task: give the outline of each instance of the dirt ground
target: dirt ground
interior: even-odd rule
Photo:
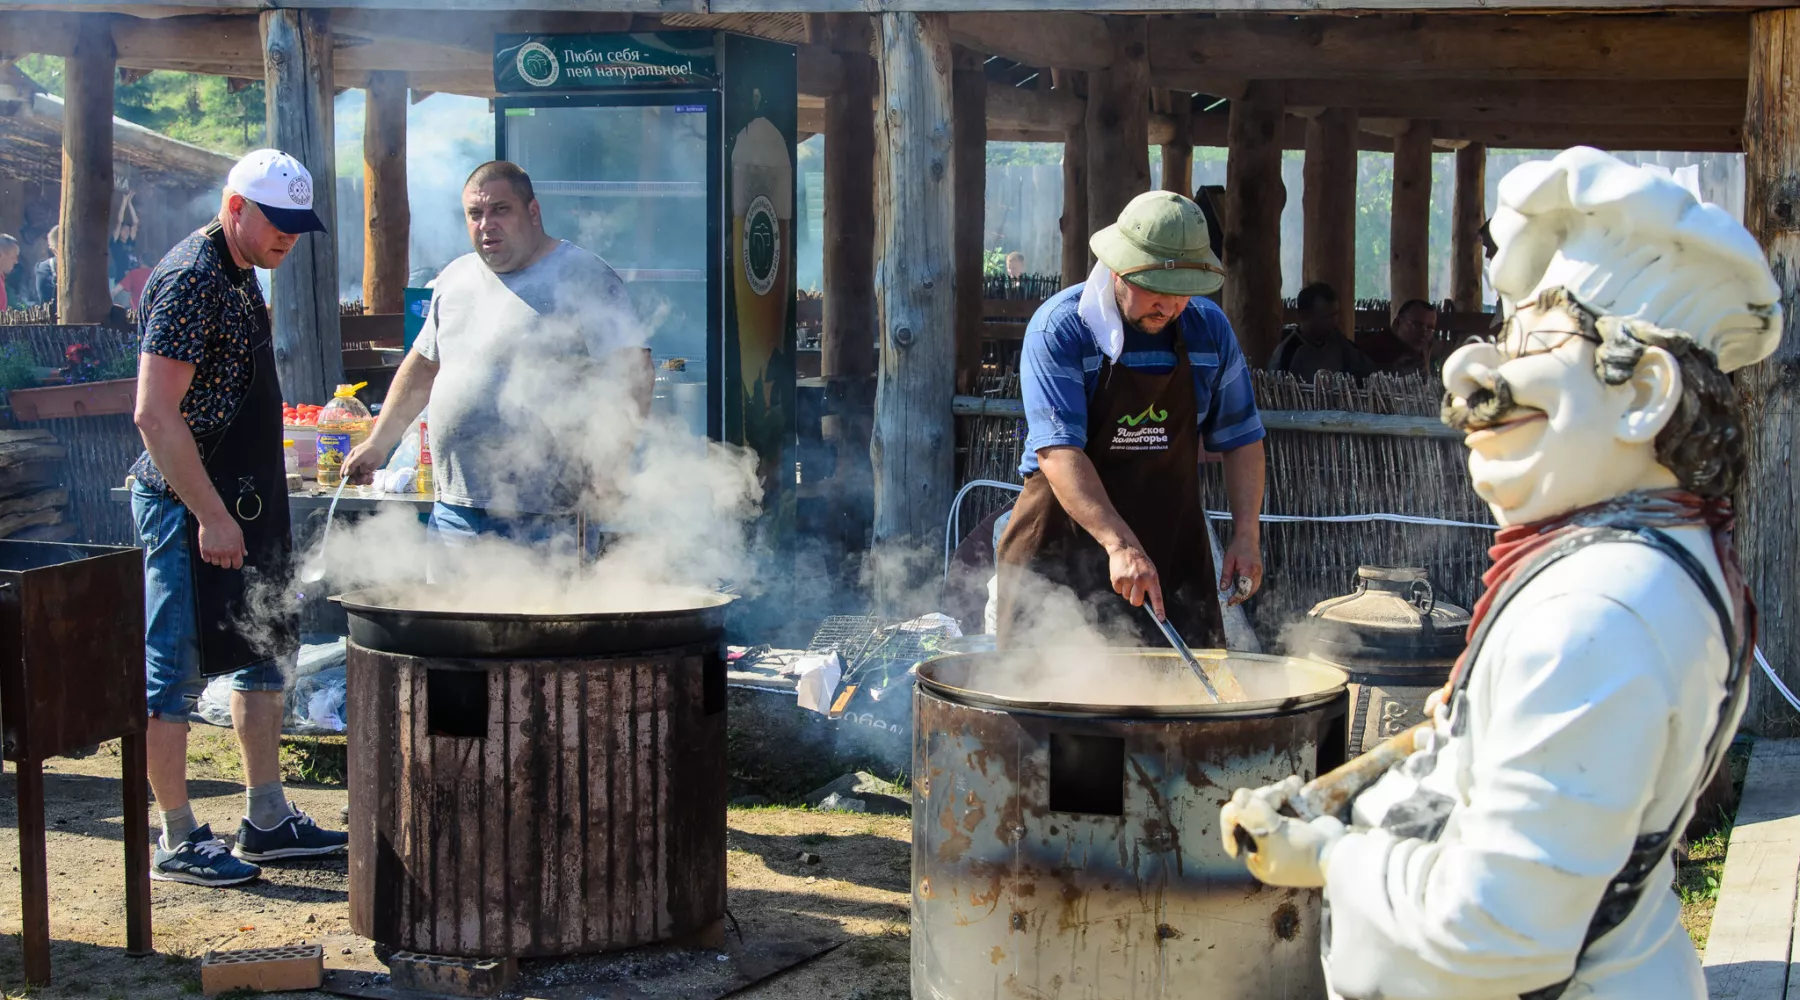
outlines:
[[[177,998],[199,994],[198,957],[209,950],[248,948],[317,940],[324,946],[327,968],[381,971],[369,942],[351,933],[348,920],[347,867],[344,858],[269,866],[261,880],[242,887],[215,890],[158,881],[152,884],[156,956],[140,959],[125,957],[118,745],[109,743],[88,757],[53,760],[45,766],[54,984],[26,990],[20,960],[16,816],[11,769],[0,780],[0,990],[6,998]],[[756,1000],[902,1000],[908,997],[909,820],[904,819],[767,807],[729,811],[728,904],[747,940],[841,938],[842,946],[736,994]],[[190,789],[198,818],[229,839],[244,803],[235,745],[228,731],[200,726],[190,745]],[[326,738],[284,740],[283,770],[293,802],[335,828],[345,802],[343,740]],[[1677,875],[1684,925],[1703,948],[1729,833],[1729,813],[1718,830],[1694,842]],[[608,998],[608,983],[673,959],[651,955],[597,967],[538,964],[535,975],[564,986],[535,996]],[[628,993],[631,997],[689,995],[671,979],[670,992]],[[798,858],[804,851],[821,859],[811,866]]]
[[[344,858],[266,866],[263,879],[238,888],[216,889],[152,882],[155,957],[136,959],[124,956],[122,825],[117,744],[107,744],[89,757],[48,761],[45,777],[54,982],[50,987],[24,988],[19,942],[20,912],[13,772],[0,776],[0,989],[7,998],[174,998],[199,994],[198,957],[208,951],[321,941],[329,968],[380,970],[369,943],[351,933],[348,920],[347,865]],[[844,945],[737,995],[760,1000],[901,1000],[908,996],[909,820],[761,807],[729,812],[729,908],[748,939],[777,935],[844,938]],[[198,726],[190,745],[190,789],[197,817],[229,840],[242,814],[243,794],[234,741],[227,731]],[[340,812],[346,802],[342,739],[292,739],[284,742],[283,767],[291,800],[330,827],[341,827]],[[819,856],[819,864],[802,863],[802,851]],[[589,995],[608,995],[602,982]]]

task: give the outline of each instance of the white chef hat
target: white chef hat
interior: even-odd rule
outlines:
[[[1564,287],[1582,305],[1599,313],[1640,320],[1691,335],[1728,372],[1767,358],[1776,348],[1780,333],[1780,291],[1759,245],[1743,226],[1716,205],[1700,202],[1664,169],[1630,165],[1599,150],[1576,146],[1547,161],[1526,162],[1508,173],[1499,184],[1499,207],[1489,225],[1497,249],[1489,269],[1490,280],[1509,310],[1551,288]]]

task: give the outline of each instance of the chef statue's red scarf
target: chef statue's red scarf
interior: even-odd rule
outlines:
[[[1609,524],[1634,527],[1669,528],[1700,526],[1708,527],[1727,588],[1727,598],[1733,602],[1742,650],[1748,650],[1756,635],[1756,610],[1747,586],[1733,540],[1733,512],[1729,499],[1705,499],[1683,489],[1635,492],[1534,523],[1501,527],[1488,553],[1493,564],[1482,576],[1484,591],[1472,610],[1467,636],[1471,643],[1498,594],[1509,580],[1539,554],[1564,537],[1591,524]],[[1458,657],[1450,682],[1452,688],[1466,667],[1472,647]]]

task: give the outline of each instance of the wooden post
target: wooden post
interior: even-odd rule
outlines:
[[[1355,232],[1358,154],[1358,115],[1354,109],[1329,108],[1307,123],[1303,197],[1303,283],[1326,282],[1336,291],[1339,305],[1339,327],[1347,336],[1355,336]]]
[[[1432,168],[1431,135],[1423,123],[1415,122],[1395,138],[1390,235],[1390,307],[1396,310],[1408,300],[1429,298],[1429,227]]]
[[[956,391],[973,394],[980,369],[984,313],[983,257],[985,220],[986,78],[981,55],[959,49],[953,77],[953,135],[955,222],[954,245],[956,296]]]
[[[1065,134],[1062,168],[1063,178],[1063,203],[1060,224],[1062,240],[1061,276],[1064,286],[1084,282],[1093,264],[1087,242],[1091,234],[1088,228],[1088,184],[1089,172],[1086,118],[1084,110],[1082,117],[1069,126]],[[1071,94],[1082,95],[1080,73],[1057,71],[1058,89],[1068,88]]]
[[[51,945],[46,843],[46,825],[42,760],[29,759],[17,762],[15,775],[16,827],[19,844],[19,872],[21,876],[21,948],[25,984],[42,987],[51,983]],[[70,79],[65,70],[65,88]]]
[[[1225,265],[1224,304],[1243,352],[1253,367],[1264,367],[1280,339],[1284,316],[1281,296],[1280,219],[1286,196],[1281,177],[1283,107],[1278,85],[1256,80],[1246,85],[1244,96],[1231,102],[1228,126],[1228,152],[1226,204],[1223,214]]]
[[[1195,191],[1193,183],[1193,145],[1191,132],[1192,96],[1187,90],[1179,90],[1169,94],[1169,116],[1172,127],[1172,138],[1161,145],[1162,165],[1162,189],[1193,198]]]
[[[121,737],[122,829],[125,851],[127,955],[136,957],[153,954],[152,907],[149,872],[149,858],[143,847],[149,841],[146,734],[140,731]]]
[[[25,221],[24,212],[25,184],[21,179],[8,173],[0,173],[0,232],[24,240],[20,235]],[[29,268],[26,258],[22,253],[19,266]]]
[[[57,318],[64,324],[91,324],[105,321],[112,307],[108,269],[110,207],[114,182],[112,133],[116,60],[109,15],[89,14],[78,18],[73,50],[64,63],[64,115],[61,178],[60,245],[57,249]]]
[[[841,84],[825,97],[825,117],[823,249],[823,325],[821,337],[821,371],[826,381],[827,402],[821,435],[833,445],[838,462],[829,483],[830,521],[847,553],[864,549],[870,516],[870,436],[876,368],[875,240],[875,64],[865,55],[843,54]]]
[[[1773,357],[1736,375],[1745,410],[1747,472],[1737,494],[1737,538],[1749,587],[1759,605],[1759,644],[1773,667],[1791,688],[1800,681],[1800,572],[1792,556],[1800,540],[1793,511],[1800,508],[1800,479],[1791,470],[1800,456],[1800,383],[1791,377],[1800,360],[1800,226],[1800,10],[1790,8],[1752,13],[1747,116],[1743,131],[1746,175],[1745,222],[1764,247],[1784,294],[1782,342]],[[1800,736],[1794,713],[1770,683],[1755,677],[1743,724],[1746,729],[1766,738]]]
[[[1089,171],[1088,186],[1088,224],[1090,234],[1114,224],[1129,200],[1150,190],[1148,139],[1150,87],[1146,40],[1147,19],[1140,15],[1107,16],[1106,27],[1113,54],[1112,66],[1090,74],[1086,118]],[[1103,45],[1107,39],[1095,39]]]
[[[364,238],[363,299],[367,314],[392,314],[404,311],[404,292],[408,277],[410,222],[406,162],[407,136],[407,85],[404,73],[393,71],[370,72],[366,96],[366,117],[363,141],[364,171]]]
[[[314,209],[327,226],[335,228],[335,178],[332,106],[334,96],[332,39],[326,10],[266,9],[260,16],[265,72],[268,144],[297,158],[311,172]],[[278,369],[285,396],[291,402],[324,403],[343,378],[337,260],[333,233],[303,235],[274,274],[271,313]]]
[[[1485,255],[1481,234],[1486,219],[1486,146],[1479,143],[1469,143],[1457,151],[1454,202],[1452,216],[1452,278],[1451,297],[1458,312],[1479,312],[1483,307],[1483,274]]]
[[[885,614],[908,611],[929,602],[937,567],[923,553],[940,551],[944,519],[955,490],[953,404],[955,365],[955,288],[953,264],[952,55],[946,14],[891,12],[878,15],[883,114],[878,132],[879,216],[881,247],[877,293],[881,341],[875,423],[871,443],[875,496],[874,543],[876,563],[875,598]]]

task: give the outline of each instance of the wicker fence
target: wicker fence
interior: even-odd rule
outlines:
[[[1492,517],[1470,487],[1463,446],[1455,438],[1271,429],[1266,442],[1268,473],[1263,514],[1322,518],[1383,512],[1487,525]],[[1466,607],[1478,593],[1491,533],[1485,530],[1380,521],[1347,523],[1264,523],[1265,585],[1248,609],[1266,648],[1276,648],[1283,629],[1320,600],[1349,592],[1359,564],[1425,567],[1440,599]],[[1325,411],[1435,417],[1442,399],[1441,385],[1417,376],[1378,375],[1365,380],[1323,373],[1314,382],[1300,382],[1289,374],[1254,371],[1258,404],[1264,411]],[[991,479],[1017,483],[1025,422],[1008,416],[978,416],[959,419],[966,455],[964,480]],[[961,519],[965,527],[1011,498],[997,490],[977,490],[971,493]],[[1202,479],[1207,509],[1227,509],[1220,466],[1213,464]],[[1018,398],[1017,376],[1007,376],[983,386],[983,394],[994,399]],[[1223,545],[1230,543],[1230,522],[1214,521]]]

